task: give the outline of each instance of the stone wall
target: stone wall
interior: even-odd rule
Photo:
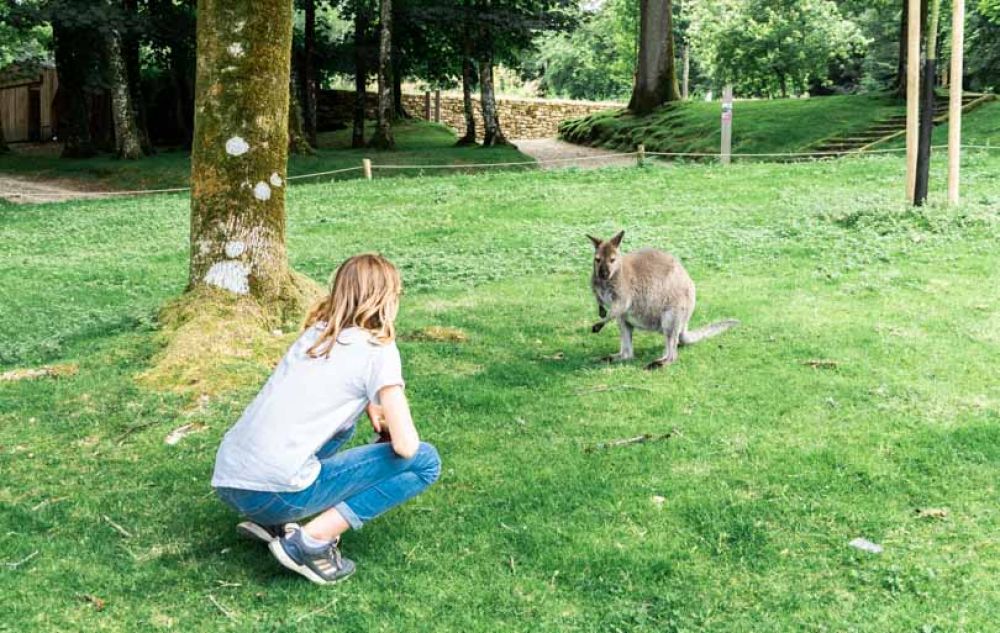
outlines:
[[[623,103],[516,98],[497,98],[498,114],[502,130],[508,139],[555,138],[560,121],[585,116],[595,112],[624,107]],[[318,125],[321,130],[342,128],[345,124],[351,125],[354,93],[349,91],[323,90],[318,96]],[[462,95],[442,94],[440,98],[440,121],[462,134],[465,129]],[[427,95],[418,93],[403,93],[403,106],[411,116],[428,119]],[[366,117],[375,118],[377,95],[373,93],[366,93]],[[478,137],[482,138],[483,127],[479,100],[475,97],[473,101]],[[430,119],[435,120],[435,100],[432,92],[430,98]]]

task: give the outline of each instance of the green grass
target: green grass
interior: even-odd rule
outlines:
[[[418,427],[444,456],[443,478],[429,493],[345,538],[344,552],[359,563],[359,574],[342,586],[320,589],[278,568],[263,548],[236,539],[235,516],[211,495],[208,484],[217,443],[268,374],[264,366],[239,390],[195,401],[145,390],[136,380],[158,349],[152,313],[184,288],[188,202],[181,196],[0,208],[0,362],[5,369],[54,362],[79,363],[77,375],[0,384],[0,563],[27,562],[0,566],[0,630],[207,631],[872,631],[991,631],[1000,608],[1000,513],[996,504],[1000,453],[1000,253],[1000,157],[973,152],[966,158],[964,207],[907,209],[901,205],[903,162],[895,156],[794,165],[761,164],[490,174],[304,185],[289,191],[289,248],[295,267],[320,281],[349,253],[378,249],[400,264],[407,287],[399,328],[405,334],[433,324],[463,329],[469,342],[400,341]],[[606,234],[625,226],[627,248],[654,244],[679,254],[699,286],[694,325],[733,316],[744,325],[710,342],[682,350],[678,364],[657,373],[593,362],[617,347],[614,328],[590,335],[596,311],[586,283],[591,253],[585,233]],[[660,442],[587,452],[594,443],[675,429],[677,436]],[[207,426],[173,447],[162,442],[167,432],[189,421]],[[660,352],[660,338],[640,333],[636,352],[646,361]],[[871,556],[846,546],[859,535],[883,544],[885,553]],[[945,520],[918,518],[916,508],[948,508]],[[933,167],[934,202],[940,201],[944,164]],[[828,369],[811,368],[809,360],[834,361]],[[234,615],[231,621],[212,604],[211,596]],[[107,601],[99,612],[83,595]]]
[[[371,158],[374,164],[429,165],[435,164],[466,165],[482,163],[517,162],[533,160],[510,147],[481,148],[477,147],[455,147],[455,135],[443,125],[414,120],[400,123],[394,127],[397,149],[385,152],[350,148],[351,129],[324,133],[319,136],[320,146],[315,155],[294,155],[290,157],[288,172],[292,176],[360,166],[363,158]],[[122,161],[106,155],[84,160],[59,159],[56,145],[46,151],[18,152],[15,145],[15,153],[0,155],[0,172],[35,179],[68,181],[74,185],[95,189],[120,190],[181,187],[189,183],[190,161],[188,152],[180,150],[165,150],[139,161]],[[378,170],[377,177],[420,174],[422,170]],[[348,179],[360,177],[360,171],[322,178]],[[477,171],[471,168],[462,171]]]
[[[817,142],[828,137],[862,131],[875,122],[904,112],[903,104],[893,97],[876,95],[851,95],[796,99],[736,101],[734,105],[733,132],[733,153],[782,153],[804,151]],[[720,145],[720,103],[689,101],[665,106],[646,116],[637,117],[622,110],[599,113],[560,124],[560,134],[568,141],[632,152],[639,143],[643,143],[647,151],[717,153]]]
[[[980,145],[1000,147],[1000,100],[996,100],[980,106],[971,112],[963,114],[962,121],[962,145]],[[948,142],[948,126],[946,121],[935,126],[931,142],[936,146],[946,146]],[[885,144],[884,147],[905,147],[905,136],[901,135]]]

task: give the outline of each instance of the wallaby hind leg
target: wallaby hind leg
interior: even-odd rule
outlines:
[[[620,333],[620,349],[618,353],[604,358],[606,362],[626,361],[634,359],[633,345],[632,342],[633,326],[623,317],[619,317],[618,322]]]
[[[674,362],[677,358],[677,350],[681,332],[686,328],[689,315],[685,312],[671,309],[664,313],[661,324],[665,338],[665,346],[664,355],[647,365],[646,369],[653,370]]]

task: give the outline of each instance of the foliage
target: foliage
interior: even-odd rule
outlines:
[[[844,63],[863,55],[869,42],[854,23],[844,18],[835,3],[828,0],[722,0],[718,2],[694,4],[693,9],[691,42],[699,62],[718,87],[731,82],[740,96],[783,96],[808,90],[813,83],[826,84],[831,63]]]
[[[15,631],[333,631],[737,632],[993,630],[1000,604],[996,487],[1000,456],[997,313],[1000,224],[997,156],[967,155],[963,207],[910,210],[901,201],[903,159],[893,157],[791,165],[764,164],[524,173],[328,183],[290,187],[289,248],[294,266],[320,281],[348,254],[378,249],[400,265],[405,285],[399,341],[415,416],[423,437],[437,445],[445,462],[441,480],[428,493],[344,538],[344,553],[359,562],[359,573],[340,588],[317,588],[277,566],[264,547],[237,538],[234,515],[207,487],[215,448],[271,369],[257,348],[228,368],[234,389],[193,400],[148,389],[136,380],[160,349],[151,314],[182,290],[187,264],[189,207],[184,195],[0,208],[0,345],[25,350],[16,363],[77,362],[76,376],[0,383],[0,628]],[[695,326],[727,316],[743,319],[739,330],[682,351],[678,364],[656,374],[594,362],[616,347],[614,332],[589,334],[596,312],[586,284],[591,252],[584,233],[608,234],[624,226],[628,250],[649,244],[677,252],[699,286]],[[585,452],[594,444],[677,428],[671,440]],[[417,340],[409,334],[436,325],[463,330],[466,342]],[[846,543],[860,535],[884,545],[881,556],[854,551]],[[638,334],[637,351],[647,358],[662,349],[659,336]],[[188,423],[196,431],[171,447],[163,442],[168,433]],[[914,509],[948,508],[947,519],[922,518]]]

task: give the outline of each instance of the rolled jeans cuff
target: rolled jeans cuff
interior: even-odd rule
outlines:
[[[360,530],[363,526],[363,522],[353,510],[344,502],[340,502],[334,506],[334,507],[348,523],[353,530]]]

